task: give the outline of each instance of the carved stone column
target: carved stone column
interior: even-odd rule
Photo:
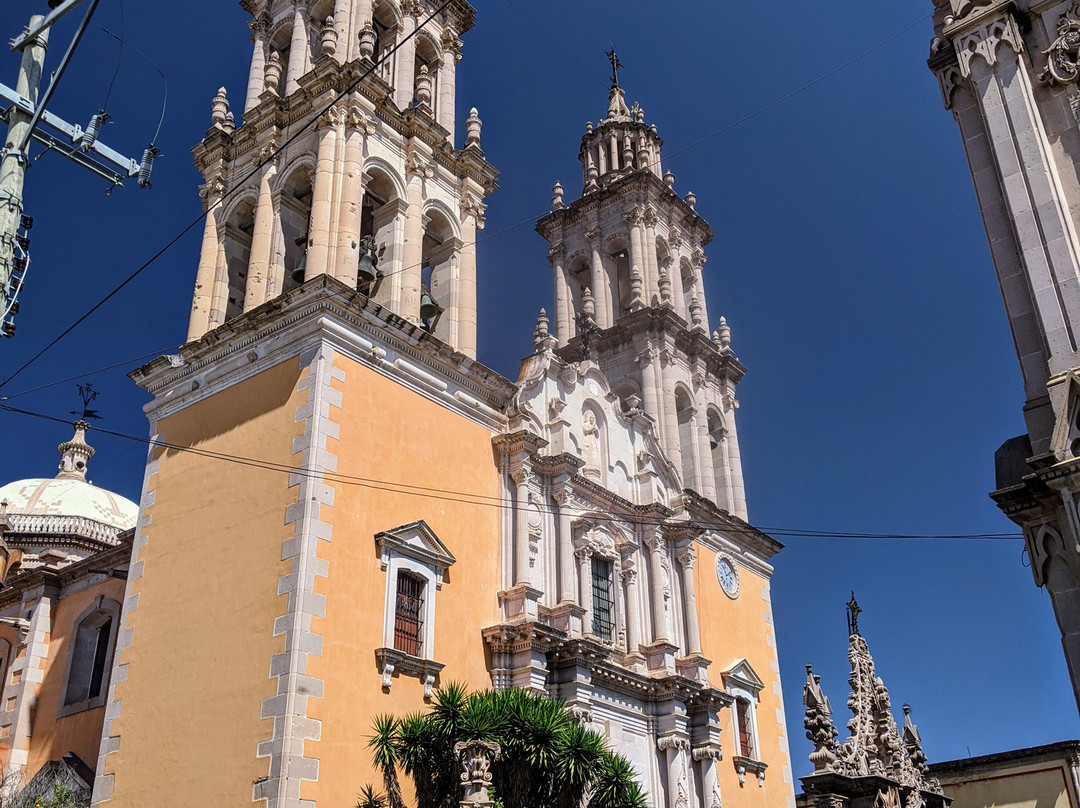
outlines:
[[[456,85],[456,65],[461,59],[461,49],[462,43],[453,27],[448,25],[443,31],[441,43],[442,47],[442,64],[439,72],[438,103],[438,123],[449,132],[449,141],[452,147],[455,142],[455,107]]]
[[[651,535],[646,537],[645,542],[649,555],[649,564],[653,637],[653,642],[666,642],[670,640],[671,633],[667,615],[666,600],[663,581],[665,576],[663,558],[666,548],[666,543],[660,529],[656,527]]]
[[[686,757],[690,747],[689,740],[672,733],[660,736],[657,740],[658,749],[665,752],[667,771],[667,808],[689,808],[690,800],[690,786],[686,762]]]
[[[416,152],[410,152],[406,162],[407,186],[407,202],[401,274],[401,298],[399,315],[415,324],[421,323],[419,314],[422,280],[422,242],[424,233],[423,214],[423,186],[425,179],[433,173],[423,156]]]
[[[258,105],[260,97],[264,89],[266,56],[266,36],[270,21],[268,16],[265,12],[261,12],[249,23],[253,53],[249,72],[244,109],[244,115]]]
[[[461,808],[492,808],[495,804],[488,798],[488,789],[492,784],[491,763],[500,758],[501,749],[498,743],[474,740],[455,743],[454,754],[461,760],[463,767],[461,778],[464,794],[460,804]]]
[[[265,302],[268,276],[270,271],[271,249],[277,211],[273,196],[273,188],[277,170],[277,144],[271,140],[260,152],[260,159],[271,158],[261,169],[258,200],[255,213],[244,307],[245,312]]]
[[[514,545],[514,585],[530,584],[530,561],[528,520],[529,490],[529,484],[533,474],[526,468],[520,466],[510,471],[511,478],[515,484]]]
[[[656,233],[655,228],[658,218],[656,211],[650,207],[645,209],[642,219],[644,227],[643,259],[645,264],[641,269],[644,274],[646,305],[652,306],[654,300],[659,298],[658,280],[659,272],[656,250]]]
[[[401,45],[396,54],[396,68],[395,73],[396,83],[394,100],[398,107],[403,110],[412,106],[415,80],[415,37],[410,37],[417,25],[417,17],[421,12],[417,0],[406,0],[402,4],[403,21],[398,39]]]
[[[201,192],[207,212],[201,249],[187,337],[188,341],[198,339],[215,325],[211,325],[212,312],[216,307],[223,313],[228,300],[217,303],[216,295],[220,292],[218,281],[219,270],[220,238],[218,230],[219,204],[227,188],[223,178],[218,174],[208,180]],[[227,299],[227,279],[224,291]]]
[[[483,229],[485,205],[470,192],[465,192],[460,202],[462,242],[459,260],[459,290],[458,327],[459,343],[456,349],[471,358],[475,358],[477,351],[477,281],[476,250],[477,230]]]
[[[641,225],[642,213],[640,208],[636,206],[622,216],[629,227],[629,255],[630,271],[632,275],[635,269],[644,276],[646,269],[644,264],[643,239],[643,229]],[[635,310],[642,307],[646,302],[642,300],[633,300],[630,307]]]
[[[574,552],[572,532],[572,513],[570,507],[571,497],[568,489],[564,487],[555,491],[553,496],[559,508],[558,521],[558,552],[559,602],[574,601]]]
[[[344,169],[341,176],[341,197],[337,231],[334,277],[352,287],[356,287],[361,222],[362,202],[364,191],[363,160],[363,144],[366,137],[374,127],[361,109],[355,107],[349,110],[345,123]]]
[[[346,112],[344,107],[336,106],[331,108],[319,122],[319,133],[317,161],[312,193],[312,205],[309,223],[307,257],[305,271],[305,281],[329,271],[330,237],[333,199],[337,173],[335,169],[338,141],[338,129],[343,123]]]
[[[555,314],[556,334],[559,346],[564,346],[572,332],[572,317],[570,312],[569,285],[565,265],[566,250],[564,244],[560,243],[549,248],[548,255],[555,277]]]
[[[697,762],[700,768],[704,799],[703,808],[722,808],[722,801],[717,769],[718,762],[722,759],[723,755],[719,746],[708,745],[692,748],[692,759]]]
[[[695,247],[692,253],[691,260],[691,264],[694,275],[698,301],[701,307],[702,323],[706,324],[710,322],[707,310],[707,304],[704,292],[703,273],[703,269],[707,259],[703,251],[700,247]],[[705,327],[701,330],[707,330]]]
[[[713,502],[717,502],[716,478],[710,442],[704,386],[704,373],[697,371],[695,375],[694,384],[695,388],[695,412],[693,424],[696,437],[696,464],[698,471],[698,491],[705,497]]]
[[[291,95],[298,87],[299,79],[306,73],[309,60],[309,35],[307,22],[309,10],[309,0],[294,0],[293,25],[286,78],[285,95]]]
[[[592,621],[593,615],[591,591],[591,568],[592,550],[587,545],[575,549],[575,557],[578,563],[578,605],[585,609],[584,624],[584,630],[586,634],[592,634]]]
[[[696,598],[694,574],[694,565],[697,555],[693,545],[687,542],[678,549],[676,559],[680,567],[685,620],[687,647],[689,654],[701,654],[701,649],[699,623],[696,604]]]
[[[603,328],[609,328],[619,316],[617,294],[616,290],[614,298],[610,286],[607,271],[604,265],[601,252],[601,245],[602,233],[598,226],[587,230],[585,234],[591,249],[590,280],[590,285],[596,305],[595,319],[598,327]]]
[[[623,561],[622,578],[626,608],[626,636],[627,654],[632,655],[640,655],[641,633],[641,624],[639,597],[637,583],[637,571],[634,560],[626,557]]]

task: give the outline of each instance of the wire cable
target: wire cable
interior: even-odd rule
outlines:
[[[163,100],[162,109],[157,128],[153,137],[150,142],[155,144],[159,136],[166,113],[168,98],[168,88],[166,76],[163,70],[146,54],[138,48],[127,43],[123,37],[123,27],[120,36],[99,25],[98,27],[106,34],[118,40],[122,51],[125,46],[130,48],[143,57],[155,70],[159,75],[163,84]],[[123,21],[123,15],[120,20]]]
[[[120,367],[129,366],[133,363],[144,359],[153,358],[166,354],[169,350],[173,350],[178,346],[171,346],[162,350],[149,352],[99,368],[90,370],[19,392],[0,397],[0,402],[10,400],[35,393],[59,385],[75,381]]]
[[[194,219],[175,236],[86,312],[22,365],[0,382],[0,390],[4,387],[98,310],[140,275],[193,229],[204,220],[210,211],[220,206],[239,190],[269,162],[275,159],[338,102],[350,93],[408,41],[419,33],[424,27],[445,10],[454,0],[445,0],[439,7],[409,34],[391,48],[367,70],[341,91],[315,114],[279,147],[258,161],[252,170],[223,194],[216,203]]]
[[[520,508],[514,500],[504,497],[450,490],[343,474],[322,469],[302,467],[187,446],[106,429],[94,426],[93,430],[102,434],[133,441],[153,447],[291,475],[297,475],[330,483],[470,505],[477,505],[513,511]],[[776,536],[827,539],[897,540],[1017,540],[1023,538],[1021,534],[1007,533],[936,534],[896,533],[874,533],[851,531],[831,531],[783,527],[767,528],[743,527],[737,524],[694,520],[695,525],[721,532],[749,535],[766,534]],[[70,423],[67,419],[1,404],[0,410],[64,424]],[[597,521],[623,522],[618,517],[590,513],[588,518]],[[559,510],[548,505],[532,503],[543,512],[556,515]],[[661,525],[670,524],[668,520],[635,520],[643,524]]]
[[[123,38],[125,27],[124,11],[123,0],[119,0],[120,28],[120,36],[116,37],[119,43],[118,51],[118,55],[116,67],[108,86],[104,101],[101,108],[103,111],[107,111],[111,94],[117,78],[120,72],[123,58],[124,46]],[[108,34],[109,32],[99,25],[98,27],[103,31]]]

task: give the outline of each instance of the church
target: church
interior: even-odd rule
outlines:
[[[557,184],[537,230],[549,242],[555,305],[531,323],[534,350],[511,381],[478,362],[476,238],[499,173],[485,159],[478,111],[457,122],[455,68],[476,11],[463,0],[244,0],[254,49],[241,113],[223,88],[211,103],[211,129],[194,151],[206,213],[186,345],[129,374],[152,398],[146,409],[152,440],[139,508],[119,502],[100,553],[117,555],[114,566],[59,552],[60,538],[29,543],[5,528],[5,553],[29,553],[54,576],[83,576],[82,589],[57,589],[52,601],[73,613],[71,629],[54,638],[34,634],[43,613],[18,600],[0,601],[0,636],[11,619],[11,672],[27,671],[12,702],[6,769],[27,779],[72,752],[67,769],[91,783],[94,806],[205,802],[273,808],[352,804],[360,785],[374,779],[367,742],[373,716],[421,710],[440,684],[458,680],[473,689],[523,687],[559,698],[630,760],[656,808],[776,807],[795,804],[770,595],[771,559],[782,545],[749,523],[738,441],[736,387],[744,374],[727,322],[706,310],[706,250],[714,233],[663,166],[661,128],[626,98],[613,51],[610,91],[580,140],[581,192]],[[37,751],[33,721],[54,726],[76,715],[86,737],[77,745],[61,732]],[[85,477],[85,424],[78,426],[60,473]],[[43,694],[67,680],[86,682],[87,698],[58,707]],[[84,622],[102,652],[78,654]],[[7,505],[12,525],[34,509],[22,500]]]

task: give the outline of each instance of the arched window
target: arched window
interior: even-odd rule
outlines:
[[[372,236],[374,244],[374,269],[379,276],[387,278],[386,282],[379,282],[361,291],[374,297],[382,304],[397,305],[401,281],[401,247],[405,205],[402,201],[394,178],[383,165],[371,165],[366,169],[367,180],[361,205],[360,237]]]
[[[225,310],[225,321],[231,320],[243,312],[251,249],[255,202],[249,198],[242,201],[234,208],[225,225],[223,241],[226,269],[228,276],[228,294]]]
[[[726,508],[730,508],[727,486],[727,465],[724,455],[725,428],[720,414],[714,409],[708,409],[707,424],[712,463],[714,474],[716,504]]]
[[[693,417],[694,411],[690,397],[684,388],[678,387],[675,393],[676,416],[677,417],[683,481],[683,487],[692,487],[694,479],[694,456],[693,452],[694,440]]]
[[[683,309],[682,314],[684,317],[689,318],[689,312],[691,303],[697,293],[696,289],[695,276],[690,262],[684,258],[680,264],[680,272],[683,295],[682,305]]]
[[[280,223],[280,256],[276,262],[275,272],[280,274],[278,290],[282,292],[288,291],[303,282],[306,265],[306,255],[309,236],[309,223],[312,201],[312,174],[310,166],[303,165],[292,171],[278,192]]]
[[[396,46],[399,30],[398,18],[392,5],[385,0],[381,0],[374,5],[372,23],[376,38],[373,59],[378,66],[378,75],[393,87],[394,81],[394,59],[383,59]]]
[[[422,299],[421,316],[427,329],[446,341],[453,342],[449,330],[452,324],[448,318],[440,325],[440,314],[455,307],[456,302],[455,275],[455,266],[461,241],[455,237],[454,226],[443,211],[430,207],[426,212],[426,223],[422,245],[422,277],[423,291],[427,292],[435,303],[439,313],[426,318]]]
[[[631,283],[631,269],[627,250],[624,244],[616,247],[609,255],[611,263],[617,292],[616,309],[613,316],[617,320],[629,311],[633,301]]]
[[[425,34],[417,37],[414,68],[414,82],[419,79],[422,67],[426,68],[430,81],[430,94],[429,106],[433,117],[437,120],[438,112],[439,84],[441,62],[439,58],[437,47],[433,39]],[[418,103],[419,99],[415,95],[416,86],[414,83],[414,103]]]
[[[100,597],[73,624],[69,644],[68,662],[65,677],[60,715],[64,715],[104,705],[107,693],[110,671],[120,615],[120,603]]]

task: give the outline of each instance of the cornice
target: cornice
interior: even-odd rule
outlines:
[[[740,562],[755,567],[768,578],[774,569],[766,561],[784,548],[783,544],[745,521],[731,514],[691,489],[685,489],[684,493],[687,514],[706,530],[699,541],[712,549],[735,553]],[[727,530],[730,534],[722,536],[726,541],[718,543],[709,537]]]
[[[44,586],[55,588],[58,592],[76,582],[102,573],[94,571],[129,564],[132,548],[133,530],[129,530],[120,535],[121,544],[103,550],[60,569],[43,567],[14,577],[5,582],[5,587],[0,593],[0,611],[21,601],[24,595],[31,590]]]

